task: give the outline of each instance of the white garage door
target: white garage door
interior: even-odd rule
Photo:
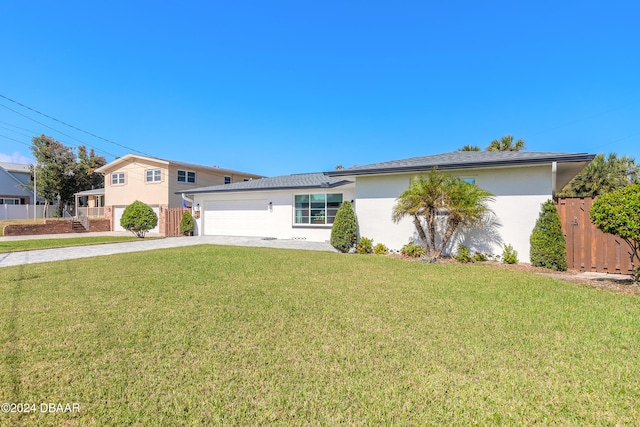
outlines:
[[[264,236],[266,231],[266,222],[268,210],[268,203],[266,199],[260,199],[258,200],[237,200],[209,201],[204,203],[203,223],[204,227],[204,235],[250,236]]]
[[[126,231],[120,224],[120,220],[125,209],[125,207],[114,207],[114,231]],[[160,217],[160,211],[159,207],[152,207],[153,211],[155,212],[159,219]],[[159,222],[158,220],[158,225],[153,229],[148,231],[154,233],[159,233]]]

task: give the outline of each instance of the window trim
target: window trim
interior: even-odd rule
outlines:
[[[177,172],[176,178],[178,183],[185,184],[196,184],[197,182],[197,176],[196,171],[178,169]],[[182,180],[180,179],[180,175],[181,171],[184,175],[184,179]],[[189,181],[189,175],[192,174],[193,176],[193,181]]]
[[[162,169],[160,168],[155,168],[153,169],[145,169],[145,184],[153,184],[162,182]],[[153,178],[149,181],[149,175],[150,171],[152,173],[151,177]],[[158,172],[157,176],[156,172]]]
[[[111,185],[114,186],[118,186],[125,185],[126,181],[125,172],[113,172],[115,173],[111,173]],[[114,178],[116,178],[115,181],[117,182],[114,182]]]
[[[325,193],[313,192],[311,193],[299,193],[293,194],[292,201],[292,225],[295,227],[314,227],[323,228],[332,227],[333,222],[328,222],[331,217],[335,222],[335,215],[340,206],[345,200],[344,193]],[[318,210],[319,208],[313,209],[311,199],[313,195],[324,195],[324,208],[321,208],[324,213],[324,222],[322,223],[314,222],[313,218],[311,214],[312,210]],[[296,222],[297,215],[296,200],[297,196],[308,196],[308,206],[306,209],[308,222]],[[329,207],[329,196],[334,196],[337,195],[341,196],[341,203],[336,207]],[[328,215],[328,210],[336,210],[333,216]]]

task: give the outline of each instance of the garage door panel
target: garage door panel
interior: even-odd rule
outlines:
[[[242,200],[210,201],[204,203],[204,235],[210,235],[251,236],[260,236],[264,234],[267,215],[267,203],[266,199],[261,199],[257,200]]]

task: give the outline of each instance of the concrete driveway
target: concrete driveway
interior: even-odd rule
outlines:
[[[195,237],[172,237],[160,239],[71,247],[4,253],[0,253],[0,268],[11,266],[56,261],[125,253],[205,244],[278,248],[288,249],[326,251],[337,252],[328,242],[310,242],[302,240],[267,240],[257,237],[202,236]],[[5,237],[0,237],[0,241],[21,240],[37,238],[41,239],[54,238],[83,237],[94,236],[98,234],[91,233],[82,235],[74,234],[37,236]],[[99,235],[128,235],[108,232]]]

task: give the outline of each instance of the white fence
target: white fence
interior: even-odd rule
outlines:
[[[25,219],[32,219],[34,216],[34,205],[12,205],[4,204],[0,206],[0,220]],[[36,214],[37,218],[43,218],[44,205],[36,205]],[[49,205],[48,207],[47,218],[52,218],[57,206],[53,206]]]

